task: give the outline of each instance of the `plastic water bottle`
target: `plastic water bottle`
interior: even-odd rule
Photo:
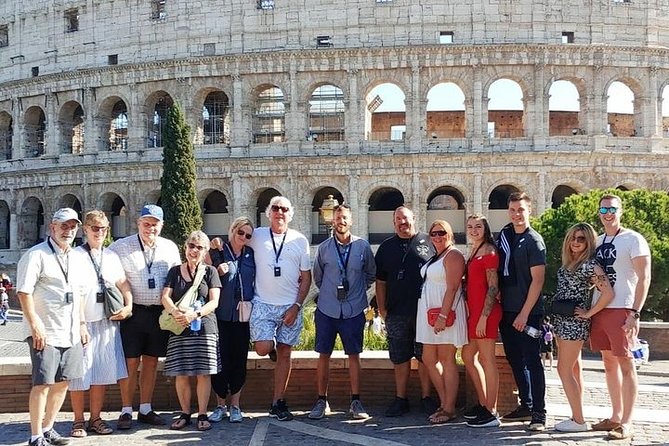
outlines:
[[[533,338],[538,338],[542,337],[542,331],[536,328],[529,325],[526,325],[523,331],[524,333]]]
[[[200,318],[195,318],[190,324],[190,329],[192,333],[197,335],[201,329],[201,326],[202,322]],[[199,300],[196,300],[192,307],[194,312],[197,312],[201,310],[202,306]]]

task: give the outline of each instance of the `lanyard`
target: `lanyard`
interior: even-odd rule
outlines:
[[[346,278],[347,274],[347,266],[350,258],[351,248],[352,242],[346,245],[342,245],[343,247],[343,254],[340,248],[340,244],[334,236],[333,239],[338,256],[338,263],[340,271],[342,278]]]
[[[69,263],[69,251],[65,254],[66,258],[66,263],[65,268],[63,265],[60,260],[60,257],[56,252],[54,248],[51,243],[51,238],[49,237],[47,241],[48,245],[50,248],[56,259],[62,273],[65,279],[65,283],[69,285],[68,277]]]
[[[274,236],[270,227],[268,229],[270,233],[270,238],[272,242],[273,248],[275,255],[275,265],[279,265],[279,260],[285,241],[287,233],[287,230],[283,235],[282,239],[278,252],[276,246],[274,239]]]
[[[103,248],[100,249],[100,264],[98,265],[92,255],[90,246],[87,242],[86,244],[82,245],[87,252],[91,260],[97,275],[99,284],[104,286],[104,280],[102,276],[101,271],[103,259]]]
[[[142,251],[143,255],[149,274],[151,274],[151,268],[154,260],[155,250],[155,243],[153,248],[149,248],[149,256],[147,261],[147,255],[145,250],[141,238],[138,233],[138,235],[137,235],[140,247]]]

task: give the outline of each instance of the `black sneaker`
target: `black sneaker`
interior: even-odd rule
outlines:
[[[467,420],[473,420],[477,418],[482,412],[481,408],[482,409],[484,409],[484,407],[478,403],[477,404],[464,412],[462,416]]]
[[[527,430],[538,432],[544,431],[546,423],[546,414],[542,412],[533,412],[530,423]]]
[[[385,417],[398,417],[403,415],[409,412],[409,401],[405,398],[401,398],[396,396],[392,403],[389,407],[385,412]]]
[[[500,423],[499,419],[486,408],[480,405],[480,413],[475,419],[471,419],[466,422],[469,427],[499,427],[501,423]]]
[[[436,412],[439,406],[432,397],[429,396],[421,398],[420,402],[421,412],[427,415],[431,415]]]
[[[48,431],[43,433],[45,439],[47,444],[53,445],[62,446],[69,444],[70,440],[61,436],[55,429],[52,428]]]
[[[286,401],[281,399],[271,406],[269,413],[270,417],[275,417],[279,421],[288,421],[293,420],[294,416],[289,410],[287,406]]]
[[[520,405],[516,409],[509,413],[503,416],[502,419],[506,421],[528,421],[532,420],[532,414],[530,410],[526,406]]]

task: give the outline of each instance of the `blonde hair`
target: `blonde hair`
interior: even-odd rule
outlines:
[[[254,227],[252,221],[247,217],[243,216],[235,219],[231,224],[229,228],[228,239],[230,242],[238,229],[244,226],[250,226],[253,231]]]
[[[562,264],[568,271],[574,271],[580,267],[585,262],[594,256],[596,245],[596,233],[593,227],[587,223],[577,223],[568,230],[563,241],[562,248]],[[575,257],[574,256],[570,248],[570,244],[572,239],[578,231],[583,232],[586,242],[586,249]]]

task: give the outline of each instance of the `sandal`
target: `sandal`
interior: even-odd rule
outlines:
[[[83,438],[87,436],[87,433],[85,428],[85,424],[83,420],[75,420],[72,425],[72,429],[70,435],[71,437],[76,438]]]
[[[440,408],[428,418],[428,421],[432,424],[443,424],[449,422],[455,418],[454,414],[451,413],[440,407]]]
[[[181,413],[179,417],[171,424],[170,429],[173,430],[179,430],[183,429],[186,425],[191,425],[191,414],[189,414]]]
[[[99,417],[94,420],[90,420],[88,423],[88,432],[94,432],[100,435],[107,435],[112,433],[113,429],[106,424],[100,417]]]
[[[198,425],[197,427],[199,431],[205,431],[211,429],[212,427],[210,423],[206,414],[199,414],[197,417],[197,421]]]

